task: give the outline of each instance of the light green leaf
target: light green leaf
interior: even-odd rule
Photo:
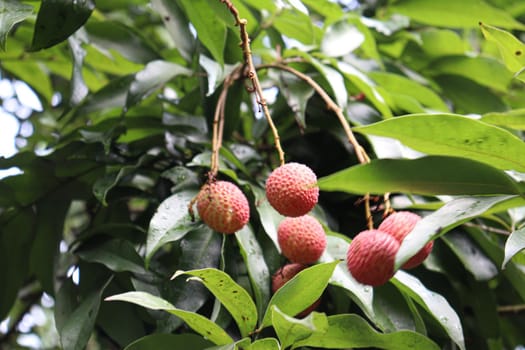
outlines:
[[[164,310],[184,320],[190,328],[212,342],[217,345],[223,345],[232,343],[233,339],[220,327],[205,317],[199,314],[178,309],[165,300],[145,292],[129,292],[111,296],[104,299],[107,301],[123,301],[133,303],[146,308],[154,310]]]
[[[53,94],[53,89],[50,77],[43,69],[41,65],[33,60],[18,60],[10,61],[6,60],[5,62],[2,62],[2,67],[32,87],[37,92],[40,94],[49,102],[51,101]]]
[[[298,348],[302,346],[307,346],[320,348],[335,349],[362,348],[375,348],[395,350],[405,350],[409,349],[426,350],[438,350],[439,346],[423,335],[412,331],[401,331],[383,334],[378,332],[360,316],[353,314],[340,314],[328,317],[328,327],[325,332],[321,332],[315,333],[307,339],[300,341],[294,344],[293,348]]]
[[[321,262],[327,262],[339,260],[342,262],[337,265],[329,281],[329,283],[343,288],[347,290],[352,298],[371,320],[375,320],[375,314],[373,306],[374,293],[373,289],[358,282],[353,278],[349,272],[345,262],[349,244],[348,241],[340,237],[332,235],[327,235],[327,246],[323,254],[320,259]]]
[[[439,156],[428,156],[423,158],[413,159],[380,159],[374,160],[367,164],[353,166],[330,175],[319,179],[318,184],[322,191],[340,191],[358,194],[383,194],[389,192],[403,192],[416,194],[437,195],[443,194],[454,195],[483,194],[517,194],[522,193],[516,182],[504,172],[486,164],[463,158]]]
[[[296,9],[285,8],[278,12],[273,22],[273,26],[283,35],[290,38],[295,39],[302,43],[307,45],[316,43],[320,33],[320,29],[313,24],[310,17],[302,12],[301,12]]]
[[[515,255],[524,249],[525,249],[525,228],[522,228],[511,233],[507,240],[505,244],[505,256],[502,265],[503,269],[511,259]]]
[[[277,339],[273,338],[263,338],[253,342],[253,343],[246,348],[246,350],[281,350],[281,347]]]
[[[480,120],[486,123],[512,128],[518,130],[525,130],[525,108],[517,109],[504,112],[493,112],[484,114]]]
[[[348,54],[359,47],[365,40],[365,36],[356,27],[345,20],[341,20],[329,26],[325,31],[324,37],[321,42],[321,49],[322,53],[329,57],[339,57]]]
[[[445,330],[452,340],[458,345],[460,349],[465,350],[465,346],[463,332],[461,322],[459,317],[444,297],[427,289],[417,278],[401,270],[397,272],[392,281],[401,291],[405,293],[417,303],[426,310],[436,319]]]
[[[317,0],[302,0],[302,3],[306,5],[308,8],[312,9],[316,12],[325,17],[327,20],[332,19],[338,19],[343,17],[344,13],[341,7],[338,3],[330,2],[321,2]]]
[[[137,340],[127,346],[124,350],[149,350],[154,349],[158,350],[175,349],[181,346],[182,344],[189,349],[196,350],[203,350],[212,346],[213,344],[202,337],[194,334],[168,334],[158,333],[154,334],[148,335]]]
[[[456,31],[445,29],[433,28],[433,27],[425,30],[420,34],[422,43],[421,47],[426,54],[432,57],[440,57],[452,55],[463,55],[468,49],[468,45],[464,42]]]
[[[188,210],[190,203],[197,193],[196,191],[182,191],[174,194],[163,201],[160,205],[150,221],[146,243],[146,263],[148,264],[153,255],[156,250],[166,243],[177,240],[181,238],[192,229],[191,220]]]
[[[432,239],[463,223],[484,213],[497,204],[512,198],[508,196],[499,196],[497,197],[471,197],[459,198],[452,200],[433,213],[424,217],[405,238],[402,243],[396,257],[396,269],[403,265],[408,259],[414,255],[428,242]]]
[[[522,140],[506,130],[463,116],[451,114],[416,114],[391,119],[368,125],[354,128],[354,130],[361,133],[394,138],[411,148],[428,154],[454,156],[469,158],[489,164],[500,169],[508,170],[512,169],[525,172],[525,144]],[[453,133],[447,132],[454,129]]]
[[[280,249],[277,236],[277,228],[280,222],[284,219],[269,203],[266,197],[264,190],[256,186],[252,186],[252,192],[254,193],[255,197],[256,208],[260,218],[262,225],[267,236],[271,239],[274,244],[276,249],[280,252]]]
[[[5,0],[0,3],[0,48],[5,51],[6,47],[6,42],[7,36],[12,27],[17,23],[22,21],[31,15],[33,11],[33,7],[29,5],[21,3],[17,1],[13,0]]]
[[[487,281],[495,277],[499,272],[496,266],[469,237],[462,232],[450,232],[441,238],[449,247],[462,263],[464,267],[467,271],[471,272],[475,279],[479,281]]]
[[[197,31],[197,36],[200,41],[210,52],[214,59],[222,65],[224,62],[224,50],[226,42],[227,26],[223,20],[217,15],[212,7],[207,4],[207,0],[182,0],[178,2]],[[234,20],[232,16],[232,22]]]
[[[162,86],[176,76],[181,75],[191,75],[191,70],[177,64],[160,60],[156,60],[148,63],[142,71],[136,73],[134,80],[130,86],[126,102],[126,106],[129,107],[139,102],[143,98]]]
[[[418,22],[431,25],[458,28],[477,28],[479,21],[506,28],[517,29],[525,29],[525,26],[513,18],[508,12],[491,6],[484,1],[476,0],[464,0],[460,1],[452,0],[444,0],[440,1],[428,0],[400,0],[388,7],[391,13],[397,13],[405,15]]]
[[[177,271],[172,278],[173,279],[183,274],[194,276],[197,280],[205,285],[210,291],[224,306],[230,313],[236,322],[240,330],[242,337],[247,336],[254,330],[257,323],[257,309],[248,292],[238,284],[226,273],[217,269],[211,268],[187,271]]]
[[[525,44],[518,39],[512,34],[504,30],[482,23],[480,25],[483,34],[487,40],[497,45],[504,62],[507,67],[511,72],[516,73],[520,72],[525,66]],[[503,25],[487,21],[487,23],[504,27]]]
[[[284,313],[290,315],[296,315],[314,303],[321,296],[329,281],[335,268],[339,264],[339,260],[312,266],[303,270],[282,286],[273,296],[270,301],[262,322],[260,328],[270,326],[272,321],[272,306],[275,305]]]
[[[240,251],[246,265],[251,282],[251,284],[257,307],[257,312],[260,318],[262,316],[270,298],[270,273],[265,260],[264,252],[257,240],[252,228],[248,224],[242,229],[235,233],[236,238],[239,245]]]
[[[272,308],[272,325],[280,341],[281,347],[285,349],[297,342],[303,340],[311,335],[315,332],[319,332],[321,333],[326,331],[328,324],[327,318],[325,314],[314,312],[303,319],[297,319],[286,314],[280,311],[278,307],[274,305]]]

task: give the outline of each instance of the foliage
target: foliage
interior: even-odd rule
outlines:
[[[39,95],[43,108],[31,116],[32,135],[19,135],[20,151],[10,158],[0,158],[0,169],[19,168],[20,174],[0,180],[0,320],[8,319],[0,343],[12,349],[21,335],[20,322],[42,295],[54,298],[53,318],[61,341],[47,346],[72,350],[94,347],[109,349],[171,349],[181,345],[193,349],[337,349],[369,347],[389,349],[513,349],[524,343],[525,265],[525,147],[522,139],[525,128],[525,43],[525,7],[520,0],[417,1],[237,0],[230,2],[217,0],[35,1],[3,0],[0,5],[0,68],[6,78],[24,81]],[[264,180],[281,161],[275,141],[280,141],[286,160],[308,164],[319,176],[320,201],[313,213],[326,226],[328,247],[318,263],[304,270],[272,296],[269,277],[284,263],[277,244],[276,228],[281,219],[264,198]],[[400,266],[431,239],[436,239],[434,251],[424,265],[409,271],[399,271],[387,285],[373,288],[357,283],[346,270],[344,259],[351,238],[366,227],[370,203],[374,225],[379,223],[390,202],[395,209],[413,210],[425,217],[402,244],[395,263]],[[217,137],[212,137],[217,113],[225,115],[222,143],[217,161],[218,177],[237,183],[251,202],[250,224],[234,235],[220,235],[189,215],[188,206],[213,167]],[[292,317],[321,297],[321,308],[302,319]],[[254,72],[243,64],[253,57]],[[245,22],[236,23],[233,8]],[[344,129],[349,122],[356,135]],[[251,40],[243,40],[243,27]]]

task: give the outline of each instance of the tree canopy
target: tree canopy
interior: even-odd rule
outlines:
[[[18,119],[17,154],[0,158],[0,169],[17,169],[0,182],[0,348],[77,349],[321,349],[373,348],[390,349],[515,349],[525,344],[525,141],[525,4],[520,0],[383,0],[379,1],[273,0],[6,0],[0,1],[0,109]],[[271,292],[272,275],[287,262],[279,246],[277,228],[283,218],[265,198],[265,181],[272,170],[290,161],[305,164],[315,172],[321,195],[311,214],[322,224],[328,242],[320,259],[300,272],[276,293]],[[384,285],[373,287],[359,283],[346,268],[346,254],[353,238],[361,231],[377,227],[388,214],[408,210],[424,217],[402,242],[395,256],[395,275]],[[248,224],[233,234],[218,234],[201,220],[193,204],[201,186],[219,179],[235,183],[246,197],[251,211]],[[412,270],[401,269],[402,265],[430,241],[435,243],[429,258]],[[317,310],[303,317],[295,316],[319,299]],[[36,105],[24,101],[34,94],[39,97]]]

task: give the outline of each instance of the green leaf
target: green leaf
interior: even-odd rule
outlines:
[[[512,34],[504,30],[480,22],[481,31],[487,40],[497,45],[504,62],[506,66],[511,72],[516,73],[520,72],[525,66],[525,44],[518,39]],[[488,21],[487,23],[504,27],[506,26]]]
[[[31,15],[33,11],[33,7],[29,5],[20,3],[20,2],[13,0],[5,0],[0,3],[0,48],[5,51],[6,45],[7,36],[12,27],[17,23],[22,21]]]
[[[243,337],[248,335],[254,330],[257,323],[257,309],[248,292],[238,284],[226,273],[217,269],[211,268],[187,271],[177,271],[172,278],[173,279],[183,274],[194,276],[196,280],[204,284],[210,291],[224,306],[230,313],[236,322]]]
[[[449,247],[462,263],[464,268],[470,272],[471,272],[475,279],[479,281],[488,281],[495,277],[499,272],[496,266],[469,237],[462,232],[451,232],[441,238]]]
[[[277,306],[284,313],[290,315],[296,315],[304,310],[320,298],[330,279],[339,261],[318,264],[305,269],[300,272],[280,288],[273,296],[270,301],[262,322],[260,328],[263,328],[271,325],[272,312],[271,311],[273,305]]]
[[[511,169],[525,172],[525,161],[522,156],[525,152],[525,144],[522,140],[506,130],[463,116],[451,114],[416,114],[391,119],[368,125],[354,128],[355,131],[365,134],[395,138],[415,150],[429,154],[465,157],[489,164],[495,167],[506,170]],[[454,133],[447,132],[454,129]]]
[[[129,241],[113,239],[106,242],[98,243],[99,242],[83,244],[75,253],[81,258],[86,261],[100,263],[104,265],[113,271],[118,272],[128,271],[139,274],[145,274],[146,272],[143,266],[144,264],[141,258],[135,250],[135,249]]]
[[[281,350],[281,347],[277,339],[273,338],[263,338],[255,341],[246,348],[246,350]]]
[[[506,196],[500,196],[498,197],[472,197],[458,198],[450,201],[436,211],[420,220],[411,232],[406,236],[401,245],[396,257],[396,269],[403,265],[409,258],[413,256],[428,242],[439,234],[441,234],[465,222],[482,214],[497,204],[507,200],[512,197]]]
[[[308,15],[294,8],[283,8],[276,16],[273,22],[273,26],[284,36],[297,40],[303,44],[307,45],[316,43],[319,37],[320,29],[315,27]]]
[[[401,331],[384,334],[378,332],[372,327],[360,316],[352,314],[341,314],[328,317],[328,327],[325,332],[315,333],[305,340],[295,343],[293,348],[298,348],[302,346],[307,346],[320,348],[335,349],[360,348],[375,348],[395,350],[417,349],[420,350],[438,350],[439,348],[435,343],[423,335],[410,331]]]
[[[460,349],[465,350],[465,346],[463,332],[461,322],[459,317],[444,297],[427,289],[417,278],[401,270],[397,272],[392,281],[400,290],[406,294],[433,316],[445,330],[452,340],[458,345]]]
[[[173,194],[162,202],[150,221],[146,243],[146,263],[148,264],[156,250],[160,248],[163,244],[180,239],[192,229],[191,220],[188,210],[190,203],[197,193],[196,191],[184,191]]]
[[[178,2],[197,31],[197,36],[200,41],[210,52],[214,59],[222,65],[224,62],[224,50],[226,42],[227,26],[215,12],[213,8],[207,4],[207,0],[182,0]],[[232,24],[234,20],[232,16]]]
[[[280,341],[281,347],[285,349],[297,342],[303,340],[311,335],[315,332],[325,332],[327,328],[328,324],[327,318],[325,314],[314,312],[303,319],[296,319],[280,311],[277,306],[273,305],[272,308],[272,325]]]
[[[194,334],[152,334],[141,338],[128,345],[124,350],[149,350],[153,349],[158,350],[166,350],[175,349],[183,345],[186,348],[194,350],[203,350],[212,346],[213,344],[202,337]]]
[[[329,57],[338,57],[346,55],[358,48],[365,40],[365,36],[352,24],[345,20],[341,20],[329,26],[325,31],[320,47],[322,53]]]
[[[261,318],[270,298],[270,275],[268,267],[266,263],[263,249],[260,246],[252,229],[248,224],[242,229],[235,233],[236,238],[239,245],[240,251],[247,269],[251,282],[251,284],[257,307],[257,313]]]
[[[94,0],[68,1],[70,0],[43,0],[37,16],[31,50],[35,51],[53,46],[65,40],[84,24],[90,16],[95,6]]]
[[[255,203],[257,203],[256,208],[261,221],[262,226],[267,236],[271,239],[275,247],[280,253],[280,249],[277,236],[277,229],[278,225],[284,218],[271,206],[266,197],[265,191],[259,187],[253,185],[251,188],[255,196]]]
[[[23,61],[25,60],[7,61],[6,59],[2,64],[3,69],[10,72],[21,80],[25,82],[48,101],[51,101],[53,93],[54,93],[50,77],[40,64],[32,60]]]
[[[477,28],[479,21],[506,28],[517,29],[525,29],[525,25],[515,20],[508,12],[490,5],[483,1],[477,0],[461,0],[463,1],[449,0],[436,1],[430,0],[401,0],[389,6],[390,13],[398,13],[409,17],[418,22],[431,25],[458,28]]]
[[[517,184],[505,173],[486,164],[462,158],[439,156],[429,156],[412,160],[406,159],[378,159],[366,164],[351,167],[319,179],[318,184],[322,191],[340,191],[358,194],[383,194],[389,192],[401,192],[432,195],[446,194],[453,195],[482,194],[518,194],[522,192]]]
[[[179,75],[183,75],[190,76],[192,71],[178,64],[160,60],[149,62],[142,71],[136,73],[134,80],[130,86],[126,102],[126,106],[129,107],[137,103],[142,99],[175,77]]]
[[[320,259],[320,261],[325,262],[340,260],[342,262],[337,265],[329,281],[329,283],[343,288],[349,292],[351,297],[365,313],[370,319],[375,320],[375,313],[373,305],[374,295],[374,290],[368,286],[361,284],[354,279],[349,272],[345,262],[349,244],[348,241],[340,237],[328,234],[327,237],[327,246],[323,254]]]
[[[432,57],[440,57],[454,55],[463,55],[468,49],[467,45],[461,38],[457,32],[449,29],[429,28],[421,32],[422,49],[426,54]]]
[[[109,301],[123,301],[133,303],[146,308],[154,310],[164,310],[184,320],[190,328],[215,344],[220,345],[228,344],[233,342],[233,339],[220,327],[205,317],[199,314],[175,308],[174,306],[165,300],[145,292],[128,292],[108,297],[104,300]]]
[[[525,109],[524,108],[520,109],[517,109],[504,112],[493,112],[484,114],[480,120],[486,123],[507,127],[512,128],[518,130],[525,130]]]
[[[511,233],[507,240],[505,244],[505,256],[502,265],[503,269],[511,259],[515,255],[521,251],[525,248],[525,228],[522,228]]]
[[[64,350],[84,350],[94,328],[103,292],[110,282],[112,278],[110,278],[102,287],[89,293],[70,313],[66,315],[62,322],[57,322],[57,327],[60,334],[61,344]],[[71,287],[66,285],[61,292],[68,292]],[[55,312],[60,312],[60,307],[57,305],[58,310]],[[72,283],[69,279],[66,283]],[[63,298],[68,298],[71,296],[66,296]]]

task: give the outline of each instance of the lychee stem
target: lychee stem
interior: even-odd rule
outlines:
[[[266,119],[272,132],[274,139],[274,143],[279,157],[280,165],[285,164],[285,155],[280,143],[280,139],[279,135],[269,111],[255,67],[253,62],[249,36],[246,28],[247,24],[247,19],[241,19],[238,11],[230,0],[218,0],[222,3],[225,4],[232,14],[240,30],[241,43],[240,45],[242,50],[247,73],[246,74],[250,80],[253,87],[252,91],[255,92],[257,103],[261,106]]]

